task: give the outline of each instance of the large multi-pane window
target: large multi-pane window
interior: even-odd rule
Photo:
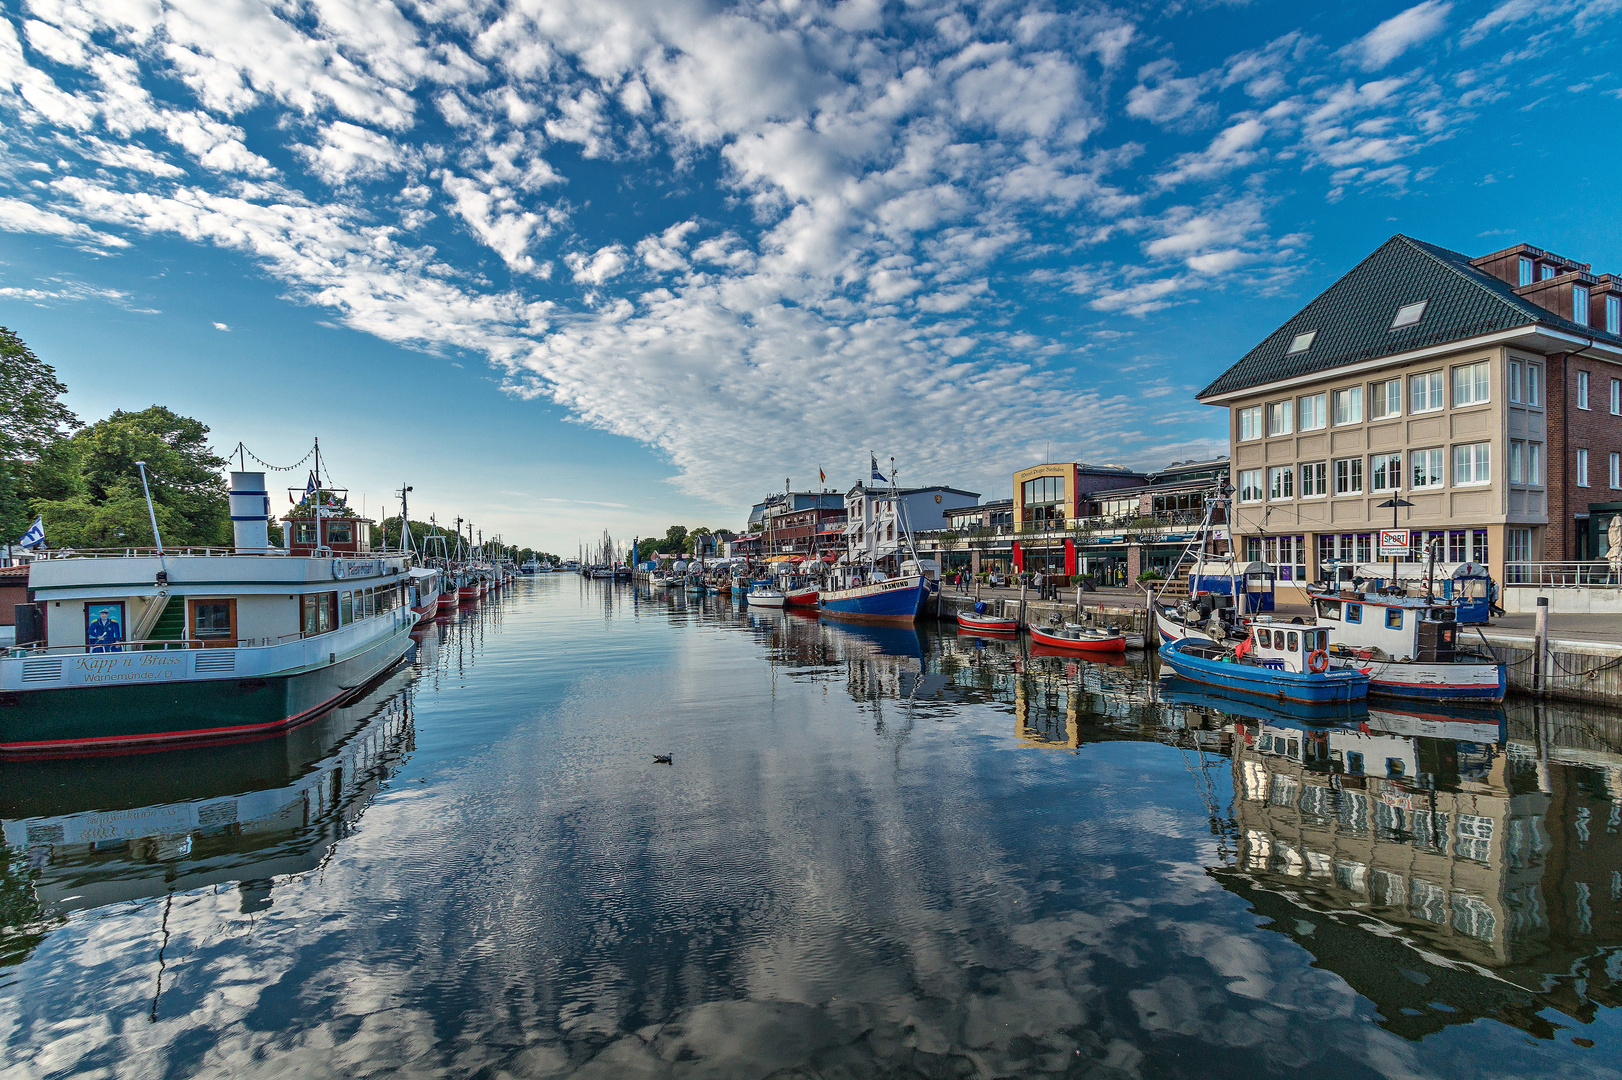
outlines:
[[[1290,499],[1294,497],[1294,467],[1277,467],[1269,470],[1269,500]]]
[[[1410,376],[1410,413],[1417,413],[1438,410],[1444,408],[1444,377],[1441,371]]]
[[[1363,491],[1363,458],[1357,458],[1335,460],[1335,495],[1361,495]]]
[[[1263,437],[1263,410],[1260,405],[1239,410],[1239,441],[1246,441],[1255,440]]]
[[[1377,420],[1401,415],[1402,405],[1402,383],[1400,379],[1391,379],[1382,382],[1374,383],[1371,388],[1371,418]]]
[[[1065,515],[1066,484],[1063,476],[1044,476],[1025,481],[1022,486],[1023,521],[1038,523],[1063,520]]]
[[[1263,471],[1259,469],[1240,471],[1239,478],[1239,497],[1241,502],[1260,502],[1264,500]]]
[[[1483,442],[1472,444],[1454,446],[1454,485],[1462,485],[1491,483],[1490,464],[1490,443]]]
[[[1326,424],[1326,395],[1320,394],[1304,396],[1299,399],[1299,430],[1304,432],[1324,428]]]
[[[1483,361],[1476,363],[1458,366],[1453,369],[1453,403],[1455,407],[1467,406],[1485,403],[1489,398],[1489,382],[1490,362]]]
[[[1326,494],[1327,488],[1327,466],[1323,461],[1314,463],[1306,463],[1301,466],[1301,475],[1300,494],[1302,498],[1322,496]]]
[[[1287,435],[1293,432],[1293,401],[1285,401],[1267,405],[1267,431],[1269,436]]]
[[[1415,489],[1444,486],[1445,482],[1444,471],[1444,453],[1441,448],[1418,450],[1411,452],[1410,488]]]
[[[1334,391],[1334,422],[1336,426],[1361,423],[1363,418],[1362,386]]]
[[[1379,492],[1401,490],[1402,454],[1385,454],[1372,456],[1370,460],[1370,475],[1373,491]]]

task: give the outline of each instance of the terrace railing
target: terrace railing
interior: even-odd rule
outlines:
[[[1622,587],[1622,577],[1604,560],[1590,561],[1528,562],[1508,562],[1505,568],[1505,584],[1513,586],[1540,587]]]

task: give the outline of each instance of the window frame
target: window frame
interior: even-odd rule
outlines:
[[[1394,314],[1389,330],[1394,331],[1417,325],[1422,319],[1428,305],[1428,299],[1406,304],[1400,305]],[[1410,316],[1405,319],[1405,312]]]
[[[1236,431],[1238,442],[1260,441],[1266,437],[1265,408],[1261,405],[1256,405],[1243,408],[1237,410],[1238,418]],[[1252,434],[1245,434],[1247,419],[1253,419],[1255,423],[1251,426]]]
[[[1622,334],[1622,298],[1614,294],[1607,294],[1605,298],[1605,332],[1615,335]]]
[[[1410,469],[1408,479],[1409,491],[1427,490],[1446,487],[1447,456],[1443,447],[1413,449],[1409,453]],[[1426,481],[1422,483],[1418,482],[1417,461],[1420,455],[1426,455]]]
[[[1526,481],[1527,486],[1543,486],[1543,471],[1541,467],[1544,443],[1527,440]]]
[[[1403,378],[1399,377],[1379,381],[1370,384],[1369,405],[1369,421],[1385,420],[1399,418],[1403,415]],[[1390,387],[1394,384],[1396,388],[1396,406],[1394,410],[1391,409]],[[1377,401],[1387,410],[1375,416],[1375,405]]]
[[[1572,300],[1573,304],[1573,321],[1585,327],[1589,326],[1591,308],[1589,290],[1578,283],[1573,286]]]
[[[1520,288],[1534,283],[1535,265],[1532,259],[1522,255],[1518,260],[1517,280]]]
[[[1328,466],[1324,460],[1314,462],[1304,462],[1299,465],[1300,474],[1297,485],[1298,499],[1315,499],[1328,497]],[[1316,470],[1312,477],[1320,491],[1310,492],[1308,488],[1309,470]]]
[[[1611,415],[1622,415],[1622,379],[1610,378],[1610,386],[1609,411]]]
[[[1576,453],[1575,486],[1586,488],[1590,487],[1588,470],[1589,458],[1589,452],[1587,448],[1577,448]]]
[[[1298,396],[1296,403],[1296,412],[1297,432],[1301,433],[1326,429],[1328,425],[1328,396],[1326,392]],[[1317,422],[1308,427],[1308,415],[1306,406],[1310,402],[1315,404],[1314,410]]]
[[[1529,407],[1535,407],[1542,408],[1542,365],[1527,361],[1526,366],[1526,399],[1525,404]]]
[[[1524,483],[1524,472],[1525,440],[1510,440],[1509,445],[1508,475],[1509,483],[1519,485]]]
[[[1400,452],[1390,452],[1386,453],[1370,455],[1368,473],[1371,493],[1399,492],[1403,490],[1405,455]],[[1386,472],[1389,477],[1394,471],[1396,483],[1390,486],[1376,486],[1375,477],[1377,470],[1375,463],[1378,459],[1387,465]],[[1395,469],[1390,468],[1394,463]]]
[[[1413,415],[1442,411],[1446,408],[1447,380],[1446,373],[1442,368],[1431,371],[1412,374],[1408,377],[1409,389],[1408,412]],[[1422,406],[1417,404],[1415,390],[1421,379],[1426,381],[1426,400],[1436,399],[1437,404],[1426,404]]]
[[[1591,411],[1590,400],[1590,372],[1580,370],[1576,372],[1577,379],[1576,408],[1586,411]]]
[[[1491,483],[1491,441],[1483,441],[1466,444],[1456,444],[1453,448],[1453,486],[1483,486]],[[1473,474],[1470,479],[1463,480],[1459,479],[1460,451],[1467,451],[1467,466]]]
[[[1268,403],[1265,407],[1265,413],[1267,438],[1282,437],[1294,434],[1294,397],[1278,402]],[[1276,431],[1274,422],[1275,416],[1283,416],[1283,424]]]
[[[1259,468],[1248,470],[1242,470],[1239,475],[1240,482],[1239,487],[1240,502],[1257,504],[1266,502],[1266,469]],[[1247,480],[1250,476],[1254,478],[1253,497],[1247,496]]]
[[[1271,467],[1267,468],[1267,502],[1294,501],[1295,465],[1284,466]],[[1277,482],[1280,478],[1284,481],[1283,487],[1287,490],[1282,494],[1274,494],[1281,487]]]
[[[1451,370],[1452,390],[1451,403],[1453,408],[1470,408],[1490,403],[1491,361],[1477,361],[1470,363],[1454,365]],[[1461,398],[1461,385],[1468,386],[1470,393],[1469,398]],[[1461,375],[1469,374],[1469,383],[1461,383]],[[1475,396],[1476,390],[1482,388],[1481,396]],[[1484,377],[1476,378],[1477,373],[1483,373]]]
[[[1330,416],[1333,426],[1340,427],[1364,423],[1363,392],[1362,384],[1333,391],[1331,395],[1331,403]],[[1349,416],[1353,409],[1347,408],[1348,419],[1341,419],[1341,405],[1343,395],[1355,404],[1355,416]]]
[[[1364,492],[1363,465],[1365,459],[1360,455],[1355,457],[1334,459],[1335,492],[1336,497],[1349,496],[1362,496]],[[1343,488],[1343,476],[1345,483]]]
[[[1613,490],[1622,490],[1622,452],[1612,451],[1609,455],[1609,487]]]
[[[1523,383],[1523,364],[1520,360],[1510,359],[1507,365],[1506,382],[1507,386],[1506,393],[1507,399],[1510,403],[1519,404],[1523,403],[1524,392]]]

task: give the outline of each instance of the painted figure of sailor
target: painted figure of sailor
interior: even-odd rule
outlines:
[[[123,639],[122,627],[116,609],[109,607],[102,607],[96,610],[95,616],[88,624],[86,630],[86,643],[90,652],[116,652],[121,651],[119,644]]]

